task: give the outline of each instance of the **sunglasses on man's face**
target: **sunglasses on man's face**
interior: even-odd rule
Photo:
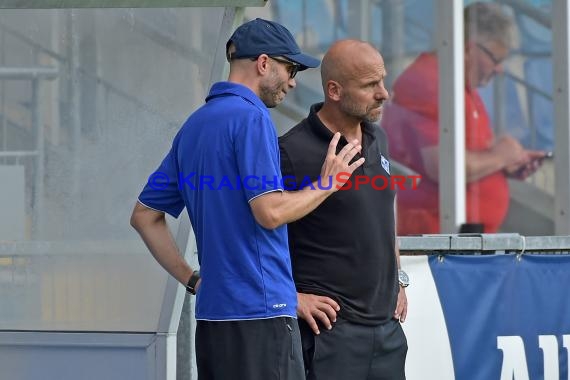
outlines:
[[[287,60],[283,58],[277,57],[268,56],[269,58],[274,60],[279,63],[283,64],[287,66],[287,70],[291,80],[295,77],[298,72],[300,68],[300,65],[294,62]],[[250,58],[251,61],[255,61],[259,58],[257,57],[254,57]]]
[[[274,60],[287,66],[287,69],[289,73],[290,79],[294,78],[298,72],[300,68],[300,65],[296,63],[282,58],[276,57],[270,57],[272,56],[268,57]]]

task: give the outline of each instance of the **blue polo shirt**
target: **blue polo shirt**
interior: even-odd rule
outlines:
[[[186,206],[196,237],[202,282],[197,294],[196,318],[204,320],[236,320],[269,318],[281,316],[296,317],[296,292],[293,280],[285,225],[269,231],[255,221],[249,202],[266,192],[283,191],[277,135],[267,108],[251,90],[244,86],[229,82],[220,82],[213,85],[204,105],[190,116],[176,136],[171,149],[157,170],[151,175],[138,200],[147,207],[165,212],[177,218]]]

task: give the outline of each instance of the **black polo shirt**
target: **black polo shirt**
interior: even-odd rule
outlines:
[[[351,176],[352,188],[348,190],[340,190],[329,197],[315,210],[303,218],[288,225],[289,240],[295,283],[299,292],[330,296],[342,306],[338,316],[352,322],[369,325],[376,325],[391,319],[395,310],[398,290],[395,250],[394,192],[389,184],[382,191],[383,180],[377,180],[374,186],[367,184],[355,189],[355,176],[365,176],[390,179],[386,137],[383,131],[373,124],[362,123],[362,154],[366,160]],[[282,171],[283,176],[294,176],[296,184],[307,183],[318,179],[333,133],[325,127],[316,114],[323,103],[312,105],[309,116],[279,139]],[[346,138],[341,137],[337,151],[347,144]]]

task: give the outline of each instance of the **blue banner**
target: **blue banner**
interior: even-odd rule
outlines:
[[[432,255],[428,260],[442,308],[451,348],[455,378],[459,380],[483,380],[568,379],[568,357],[570,342],[570,255],[495,255],[471,256],[445,255],[442,261]]]

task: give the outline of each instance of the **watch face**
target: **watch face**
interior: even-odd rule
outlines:
[[[407,287],[409,284],[409,278],[407,274],[407,273],[402,270],[398,270],[398,276],[399,282],[402,287]]]

